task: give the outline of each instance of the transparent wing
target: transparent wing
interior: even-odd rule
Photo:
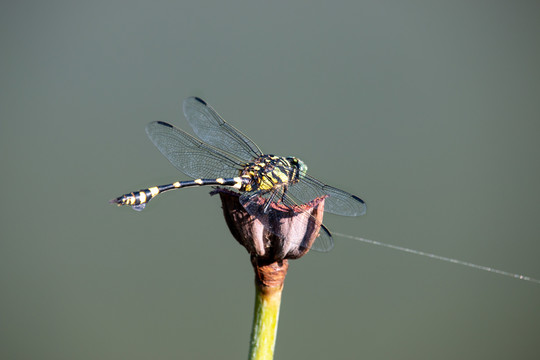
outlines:
[[[146,132],[149,138],[164,156],[180,171],[193,178],[208,178],[231,177],[238,176],[239,170],[243,168],[242,160],[235,156],[215,148],[202,142],[191,135],[167,123],[158,121],[148,124],[146,128]]]
[[[322,252],[328,252],[335,246],[331,235],[328,229],[308,211],[300,212],[293,210],[301,208],[297,200],[279,190],[269,191],[271,192],[256,191],[240,195],[240,202],[249,214],[257,218],[265,227],[269,231],[275,234],[283,241],[281,245],[273,248],[281,248],[284,254],[295,252],[294,248],[300,248],[301,250],[310,249]],[[278,200],[291,209],[289,212],[268,209],[267,203]],[[319,235],[311,245],[306,237],[306,233],[310,233],[308,227],[314,227],[320,225]],[[288,220],[293,217],[295,218],[294,222]]]
[[[331,186],[327,185],[308,175],[306,175],[298,182],[290,185],[286,194],[291,196],[301,203],[306,203],[320,196],[328,195],[328,197],[325,201],[325,212],[346,216],[356,216],[363,215],[366,211],[366,206],[363,200],[356,196]]]
[[[224,121],[212,107],[202,100],[196,97],[191,97],[184,100],[183,107],[184,115],[198,137],[208,144],[232,154],[247,162],[263,154],[255,143],[242,133],[231,125]]]

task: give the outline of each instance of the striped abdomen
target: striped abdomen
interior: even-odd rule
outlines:
[[[170,184],[152,187],[123,195],[110,201],[110,202],[118,205],[119,206],[126,205],[130,206],[135,210],[139,211],[143,210],[147,203],[157,195],[166,191],[187,187],[212,185],[219,186],[230,186],[238,189],[242,189],[242,184],[246,183],[250,179],[239,177],[233,178],[201,179],[186,181],[180,181]]]

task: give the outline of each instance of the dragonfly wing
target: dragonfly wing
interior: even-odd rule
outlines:
[[[215,148],[202,142],[184,131],[164,122],[157,121],[147,125],[146,132],[150,139],[165,157],[180,171],[193,178],[209,178],[232,177],[238,176],[239,170],[243,168],[242,161],[237,157]]]
[[[308,175],[305,175],[296,183],[290,185],[287,194],[291,196],[301,203],[306,203],[318,197],[326,195],[329,197],[325,200],[325,212],[346,216],[356,216],[363,215],[366,211],[366,205],[364,201],[356,196],[331,186],[327,185]]]
[[[312,246],[312,249],[322,252],[327,252],[333,249],[334,245],[334,242],[331,234],[324,224],[321,224],[321,229],[320,227],[319,235],[316,239]]]
[[[196,97],[191,97],[184,100],[183,107],[184,115],[198,137],[205,142],[217,148],[224,150],[229,153],[234,154],[243,160],[247,162],[263,154],[255,143],[244,134],[222,119],[217,112],[204,101]]]

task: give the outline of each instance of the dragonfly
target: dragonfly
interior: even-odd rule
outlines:
[[[262,222],[272,210],[272,205],[277,204],[293,212],[301,206],[321,197],[325,197],[324,212],[346,216],[358,216],[366,213],[366,204],[361,198],[321,182],[307,173],[307,166],[302,160],[292,156],[282,157],[263,153],[257,145],[245,135],[228,123],[209,105],[203,100],[197,97],[189,97],[183,101],[183,112],[197,137],[193,136],[182,130],[166,122],[158,121],[152,122],[146,126],[146,132],[151,141],[173,166],[193,179],[155,186],[125,194],[110,201],[115,204],[128,206],[138,211],[143,210],[149,202],[159,194],[172,190],[196,186],[215,186],[234,188],[240,195],[238,200],[248,213]],[[334,245],[331,233],[322,223],[320,228],[319,235],[310,249],[325,252],[331,250]],[[312,217],[308,212],[297,214],[301,216]],[[288,235],[274,233],[281,238]],[[265,225],[266,229],[273,232],[270,227]]]

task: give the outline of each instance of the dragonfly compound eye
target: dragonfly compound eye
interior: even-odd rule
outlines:
[[[306,164],[301,160],[295,157],[286,157],[286,159],[291,165],[296,167],[298,170],[298,178],[300,179],[304,178],[307,173],[308,168]]]

